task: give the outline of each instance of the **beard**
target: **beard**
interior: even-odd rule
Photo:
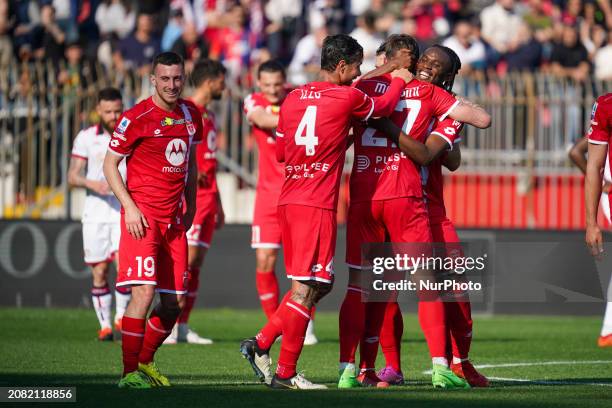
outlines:
[[[100,123],[103,129],[110,134],[112,134],[116,125],[116,121],[115,120],[107,121],[100,120]]]

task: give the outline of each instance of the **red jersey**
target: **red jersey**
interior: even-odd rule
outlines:
[[[327,82],[313,82],[291,92],[282,104],[276,137],[283,138],[284,142],[279,144],[285,163],[285,178],[278,205],[297,204],[322,208],[336,211],[340,179],[352,120],[364,121],[373,116],[384,116],[390,113],[405,83],[400,78],[392,81],[389,91],[382,98],[372,98],[356,88],[338,85]]]
[[[258,146],[258,169],[257,192],[267,192],[276,194],[280,194],[281,189],[284,182],[284,166],[276,160],[276,139],[274,131],[260,128],[253,124],[252,127],[252,133]],[[266,112],[278,115],[280,111],[280,105],[276,105],[269,102],[262,93],[254,93],[248,95],[244,101],[244,111],[247,118],[257,109],[264,109]]]
[[[203,135],[202,142],[197,147],[196,154],[198,173],[202,173],[206,174],[206,183],[198,183],[197,196],[208,194],[216,194],[218,191],[216,176],[217,165],[216,154],[217,147],[216,142],[217,134],[217,130],[214,113],[203,106],[196,105],[200,111],[202,123]]]
[[[156,105],[150,97],[123,113],[113,133],[109,146],[109,151],[120,156],[127,156],[127,167],[126,188],[143,214],[160,222],[180,224],[182,215],[182,199],[188,173],[189,152],[192,145],[202,141],[202,122],[198,118],[200,114],[194,104],[186,100],[179,99],[174,111],[166,111]]]
[[[420,174],[420,167],[411,160],[393,143],[383,134],[363,125],[356,125],[354,129],[355,158],[350,181],[350,200],[354,202],[376,200],[384,200],[409,196],[422,197],[423,192]],[[423,143],[431,130],[433,119],[444,120],[458,103],[455,97],[447,91],[428,83],[414,79],[406,85],[390,119],[409,136]],[[382,76],[358,82],[357,87],[372,96],[387,92],[390,76]]]
[[[443,218],[446,216],[443,193],[442,157],[438,157],[427,166],[422,168],[421,174],[427,201],[428,214],[430,218]],[[451,151],[455,145],[461,141],[460,133],[463,127],[463,123],[447,118],[442,121],[439,121],[430,135],[436,135],[443,138],[449,145]]]

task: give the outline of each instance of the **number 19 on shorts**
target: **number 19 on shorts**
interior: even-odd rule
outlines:
[[[140,278],[145,277],[152,278],[155,274],[155,261],[153,256],[149,256],[144,258],[144,260],[142,256],[136,256],[137,268],[137,275],[136,277]],[[127,276],[130,277],[133,271],[130,267],[129,269],[128,267]]]

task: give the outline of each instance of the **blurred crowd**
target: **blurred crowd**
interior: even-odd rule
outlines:
[[[324,36],[336,33],[351,33],[365,49],[364,72],[374,67],[376,49],[387,35],[401,32],[413,35],[423,48],[439,41],[456,51],[461,60],[463,74],[494,73],[501,75],[514,71],[544,71],[579,81],[589,77],[612,80],[612,11],[609,0],[413,0],[407,1],[385,0],[30,0],[0,0],[0,64],[6,64],[12,59],[23,61],[42,60],[61,67],[60,81],[79,81],[83,69],[91,69],[91,63],[96,60],[108,69],[123,73],[130,72],[147,73],[153,56],[160,51],[173,50],[184,56],[188,69],[201,57],[220,59],[227,67],[232,81],[247,86],[251,86],[253,68],[267,59],[277,58],[288,67],[289,79],[294,84],[305,83],[319,68],[320,48]]]

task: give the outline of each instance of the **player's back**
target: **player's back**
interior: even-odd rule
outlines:
[[[279,200],[279,205],[290,204],[299,204],[335,210],[338,197],[338,188],[346,150],[349,130],[352,118],[366,120],[374,109],[373,101],[362,92],[354,88],[325,82],[313,82],[295,90],[288,95],[281,108],[277,137],[284,137],[285,180]]]
[[[351,199],[355,201],[382,200],[411,196],[421,197],[423,193],[419,166],[402,153],[399,148],[384,135],[371,128],[357,127],[355,133],[355,152],[356,158],[351,186]],[[424,143],[435,119],[443,120],[458,103],[454,96],[442,89],[428,83],[414,79],[406,85],[390,119],[410,137]],[[380,77],[373,80],[363,81],[357,85],[372,96],[386,92],[388,78]]]

